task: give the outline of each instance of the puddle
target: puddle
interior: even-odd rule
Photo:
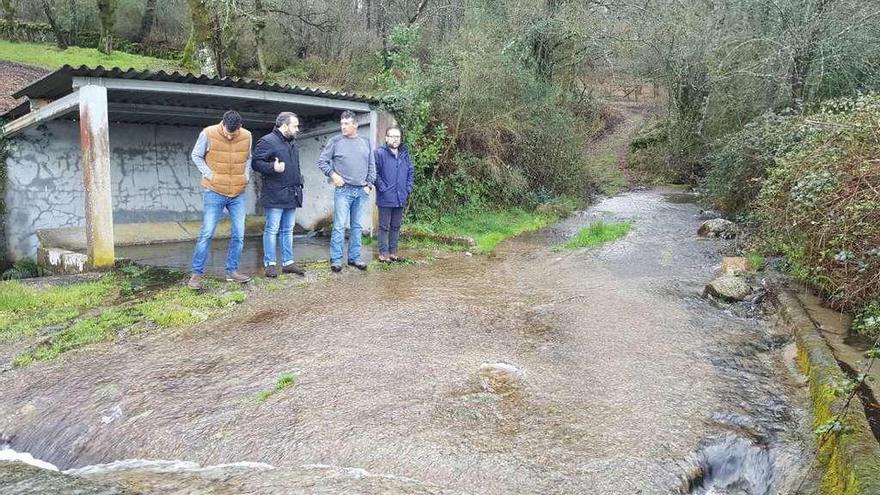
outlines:
[[[116,257],[129,259],[136,264],[168,268],[188,273],[190,272],[195,241],[116,247]],[[299,262],[319,260],[327,260],[329,256],[329,236],[295,235],[293,244],[295,260]],[[240,263],[240,272],[250,275],[262,273],[263,260],[262,237],[258,235],[245,237]],[[220,277],[225,274],[225,260],[229,239],[214,239],[211,244],[210,254],[206,264],[206,275]],[[362,247],[362,259],[367,262],[371,261],[375,255],[374,249],[372,245]]]

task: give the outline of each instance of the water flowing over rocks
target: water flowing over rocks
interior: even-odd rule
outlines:
[[[731,239],[737,236],[738,229],[735,223],[725,219],[719,218],[707,220],[701,224],[697,232],[698,236],[711,238],[714,237],[726,239]]]
[[[523,384],[523,373],[513,365],[507,363],[499,362],[497,363],[484,363],[480,366],[479,375],[481,386],[486,392],[504,395],[516,392],[522,388]]]
[[[744,300],[752,291],[751,286],[742,278],[730,275],[724,275],[711,281],[704,289],[704,296],[709,296],[730,302]]]

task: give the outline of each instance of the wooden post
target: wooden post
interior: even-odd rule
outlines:
[[[96,268],[112,267],[115,262],[111,185],[107,92],[106,87],[87,85],[79,88],[80,129],[83,179],[85,194],[85,205],[87,252],[90,264]]]

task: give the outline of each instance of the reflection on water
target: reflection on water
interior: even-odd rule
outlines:
[[[190,270],[195,241],[166,243],[148,245],[116,247],[116,257],[126,258],[140,264],[176,269],[185,272]],[[293,244],[295,261],[304,261],[329,260],[329,236],[295,235]],[[251,275],[261,272],[263,264],[262,236],[249,236],[245,238],[240,264],[240,272]],[[229,243],[229,239],[214,239],[211,244],[211,249],[206,265],[206,275],[222,277],[225,271],[226,251]],[[372,260],[375,254],[373,246],[362,246],[362,259],[366,262]],[[276,258],[280,261],[280,250]]]

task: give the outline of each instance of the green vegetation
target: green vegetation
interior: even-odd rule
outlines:
[[[489,253],[503,240],[525,232],[541,229],[570,213],[574,206],[574,201],[564,200],[529,211],[519,208],[489,211],[462,211],[444,216],[432,222],[419,222],[408,224],[405,230],[416,233],[434,234],[451,237],[468,237],[475,241],[475,251],[482,253]]]
[[[606,223],[598,221],[580,230],[576,236],[575,236],[560,247],[568,249],[589,248],[596,247],[623,237],[632,230],[633,226],[631,223]]]
[[[180,70],[175,64],[167,60],[119,52],[106,55],[93,48],[69,47],[63,51],[52,45],[32,43],[17,43],[0,40],[0,59],[54,70],[64,65],[78,66],[80,65],[128,68],[158,70]]]
[[[264,402],[277,393],[291,387],[295,386],[297,382],[297,376],[292,373],[285,373],[280,376],[272,389],[259,392],[256,399],[260,402]]]
[[[93,282],[73,283],[40,289],[27,286],[17,281],[0,282],[0,338],[7,339],[31,336],[48,327],[60,327],[58,331],[35,348],[18,356],[15,360],[15,366],[25,366],[33,362],[52,359],[67,351],[95,343],[111,340],[122,332],[184,326],[206,320],[212,315],[245,300],[245,293],[239,289],[228,290],[228,285],[217,282],[209,282],[205,291],[195,292],[177,285],[181,279],[181,274],[154,268],[144,268],[130,264]]]
[[[114,288],[113,276],[105,276],[96,281],[70,284],[40,289],[25,285],[17,281],[0,282],[0,340],[33,335],[40,329],[64,323],[76,318],[86,310],[97,307],[111,298]]]
[[[745,257],[749,262],[755,271],[759,271],[763,269],[765,262],[765,258],[759,254],[753,252],[751,253],[747,253]]]
[[[852,329],[857,333],[875,339],[880,337],[880,297],[865,305],[856,315],[852,324]]]

